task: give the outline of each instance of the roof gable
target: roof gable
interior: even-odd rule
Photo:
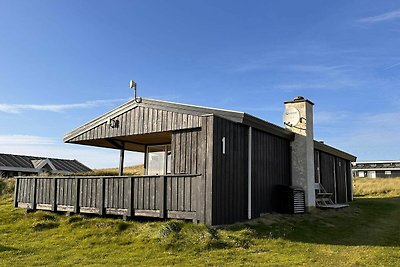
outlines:
[[[293,139],[293,133],[283,128],[242,112],[183,104],[157,100],[149,99],[143,99],[139,103],[133,100],[127,102],[111,111],[104,114],[65,135],[64,142],[77,143],[87,140],[102,139],[113,137],[152,133],[200,127],[201,123],[200,117],[206,115],[212,114],[237,123],[242,123],[285,138]],[[119,120],[119,129],[111,129],[107,122],[111,120]]]
[[[91,171],[91,169],[76,160],[72,160],[51,158],[39,157],[20,155],[6,154],[0,153],[0,170],[10,171],[33,172],[33,173],[37,172],[42,168],[48,165],[54,173],[71,173],[84,172]]]

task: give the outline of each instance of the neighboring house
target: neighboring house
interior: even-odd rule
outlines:
[[[374,178],[391,178],[400,177],[400,161],[394,161],[386,160],[384,161],[361,161],[352,163],[352,167],[353,177],[358,177],[365,178],[363,177]]]
[[[0,153],[0,177],[26,176],[31,175],[40,175],[44,173],[55,174],[72,174],[86,172],[91,171],[91,169],[76,160],[72,160],[49,158],[29,156],[6,154]]]
[[[227,224],[258,217],[262,214],[282,210],[286,202],[282,199],[288,196],[287,206],[301,212],[312,209],[321,204],[328,196],[332,196],[331,207],[342,207],[352,200],[351,162],[356,160],[354,156],[313,139],[313,102],[299,97],[285,103],[284,128],[242,112],[196,106],[149,99],[136,98],[66,134],[63,142],[81,145],[101,147],[120,150],[120,176],[110,177],[80,177],[40,178],[36,180],[23,178],[18,179],[14,206],[23,208],[73,212],[122,215],[127,217],[140,216],[187,219],[212,225]],[[145,176],[123,176],[124,150],[144,152]],[[36,192],[36,196],[29,193]]]

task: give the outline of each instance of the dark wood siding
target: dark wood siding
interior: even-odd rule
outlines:
[[[227,224],[243,220],[247,218],[247,170],[248,148],[248,127],[217,117],[215,117],[214,124],[214,137],[213,160],[213,203],[212,220],[213,224]],[[223,154],[223,147],[222,138],[225,138],[225,154]]]
[[[123,177],[68,177],[46,178],[17,178],[17,187],[15,193],[15,207],[34,209],[88,213],[125,215],[130,216],[146,216],[166,218],[177,218],[197,220],[197,187],[200,183],[201,177],[197,175],[168,175],[166,176],[145,176]]]
[[[259,217],[261,213],[271,212],[276,210],[278,198],[276,187],[278,185],[290,185],[291,179],[290,169],[291,164],[290,159],[290,143],[288,140],[257,130],[253,129],[252,138],[252,217]]]
[[[346,161],[347,177],[347,200],[350,201],[348,202],[353,201],[353,187],[352,178],[353,180],[352,171],[352,166],[350,161],[348,160]]]
[[[325,189],[328,193],[332,193],[332,200],[336,203],[340,203],[342,204],[352,200],[352,178],[350,174],[351,170],[350,161],[315,149],[315,172],[320,178],[320,182]],[[316,175],[316,182],[318,182],[318,178]]]
[[[347,203],[347,184],[346,180],[347,180],[346,166],[346,162],[345,160],[340,158],[336,158],[336,172],[335,170],[336,178],[336,187],[337,203]]]
[[[69,140],[68,142],[76,142],[88,140],[101,139],[115,137],[127,136],[170,131],[200,127],[201,121],[200,116],[191,115],[177,112],[169,111],[153,108],[138,106],[110,119],[119,120],[119,127],[115,128],[111,128],[106,121]]]
[[[200,137],[200,130],[192,130],[190,131],[185,131],[175,132],[172,134],[171,149],[172,155],[171,172],[177,174],[175,173],[195,174],[200,173],[199,169],[199,159]]]
[[[321,176],[320,178],[320,182],[325,189],[328,193],[332,193],[332,199],[335,203],[336,201],[335,178],[335,157],[331,155],[324,152],[320,151],[320,172]]]

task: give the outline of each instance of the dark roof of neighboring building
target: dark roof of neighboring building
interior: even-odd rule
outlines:
[[[30,156],[8,154],[0,153],[0,170],[14,171],[31,172],[38,172],[43,166],[48,165],[52,168],[52,172],[59,173],[74,173],[91,171],[91,169],[86,166],[78,161],[74,159],[74,160],[51,158]]]

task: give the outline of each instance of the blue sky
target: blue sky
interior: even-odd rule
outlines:
[[[361,160],[384,159],[399,159],[400,129],[400,1],[161,1],[15,1],[1,0],[0,7],[0,152],[74,158],[94,168],[116,166],[118,161],[118,151],[61,143],[64,134],[97,116],[121,104],[134,95],[128,87],[130,78],[136,80],[140,96],[185,103],[244,111],[282,126],[283,102],[301,94],[315,103],[315,138],[354,154]],[[130,154],[125,164],[131,165],[142,161],[142,155]]]

